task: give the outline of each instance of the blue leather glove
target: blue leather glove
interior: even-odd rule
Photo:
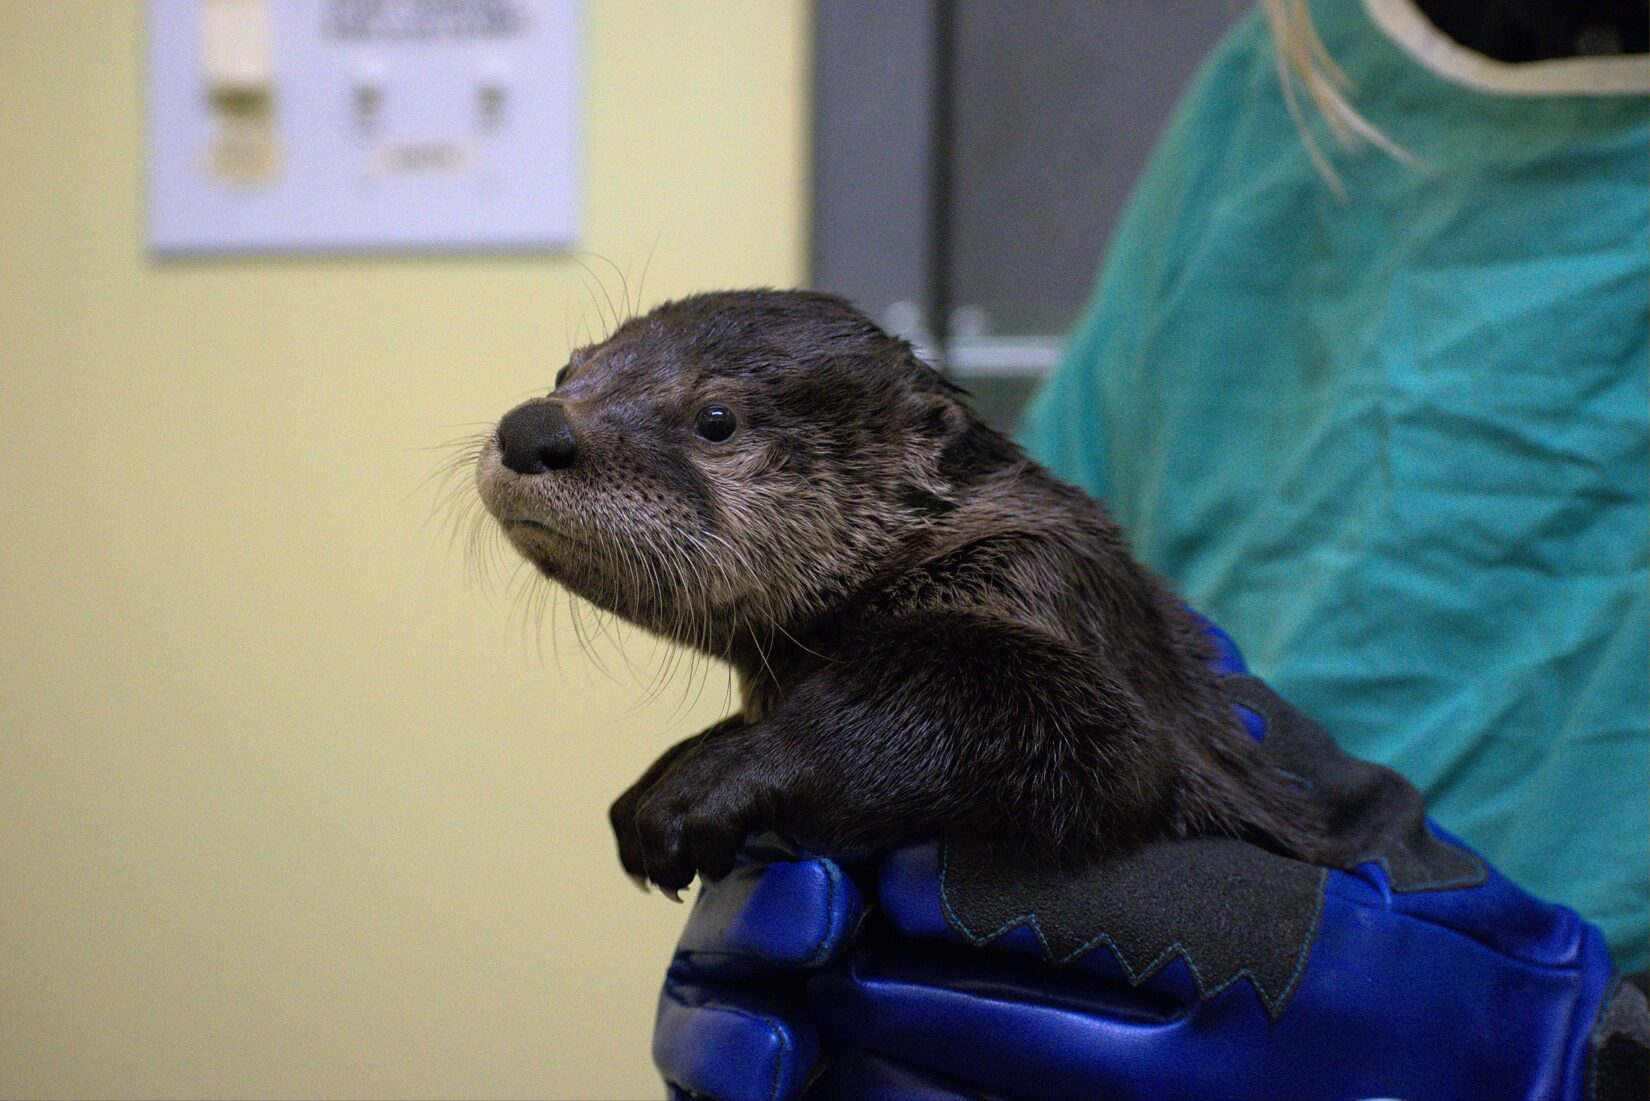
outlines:
[[[1389,771],[1344,757],[1316,727],[1246,674],[1234,646],[1217,633],[1229,689],[1274,764],[1312,786],[1338,831],[1369,856],[1348,869],[1317,869],[1225,838],[1159,842],[1100,866],[1065,873],[1010,866],[987,849],[940,842],[913,846],[858,864],[755,845],[733,874],[701,891],[661,993],[653,1053],[673,1096],[736,1101],[793,1098],[1316,1098],[1644,1098],[1647,1016],[1643,992],[1615,977],[1600,933],[1567,909],[1533,899],[1422,817],[1415,791]]]

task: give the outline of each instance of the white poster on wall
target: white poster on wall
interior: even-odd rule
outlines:
[[[576,233],[579,60],[577,0],[149,0],[149,242],[157,253],[406,249],[523,249],[570,245]]]

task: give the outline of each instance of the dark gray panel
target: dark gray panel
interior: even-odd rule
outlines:
[[[929,286],[932,169],[934,4],[928,0],[818,0],[815,8],[812,281],[817,288],[848,295],[880,321],[895,301],[924,302]]]
[[[955,63],[951,127],[950,296],[953,307],[979,305],[989,314],[992,332],[1064,332],[1085,299],[1113,224],[1185,84],[1218,38],[1247,6],[1232,0],[1108,0],[1102,4],[1063,0],[956,0]]]

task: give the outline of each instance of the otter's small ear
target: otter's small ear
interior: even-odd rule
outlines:
[[[921,396],[925,404],[920,429],[940,444],[937,466],[942,478],[954,485],[967,484],[1019,460],[1022,456],[1015,444],[979,419],[964,402],[945,395],[927,394]]]
[[[921,407],[917,419],[918,432],[930,438],[947,442],[965,433],[968,429],[972,419],[967,410],[957,401],[945,395],[934,393],[924,393],[916,396]]]

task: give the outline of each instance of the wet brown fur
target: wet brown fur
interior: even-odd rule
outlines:
[[[1210,671],[1203,627],[1158,578],[1129,555],[1120,532],[1096,502],[1052,476],[974,414],[959,391],[843,300],[810,292],[746,291],[694,295],[627,322],[601,344],[576,352],[547,402],[561,405],[579,447],[571,467],[524,476],[503,466],[496,436],[477,464],[482,498],[518,550],[551,579],[648,630],[733,664],[742,686],[742,712],[673,748],[614,804],[612,818],[624,867],[669,889],[728,872],[746,833],[775,828],[832,851],[889,845],[941,834],[974,836],[1042,860],[1085,860],[1158,835],[1231,834],[1309,860],[1317,853],[1318,824],[1289,782],[1264,765]],[[739,418],[733,438],[715,444],[694,434],[694,414],[715,401]]]

